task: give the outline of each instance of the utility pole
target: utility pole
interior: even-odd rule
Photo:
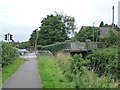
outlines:
[[[7,34],[8,38],[8,43],[10,40],[10,33]]]
[[[94,26],[95,22],[93,22],[93,43],[94,41]]]
[[[39,28],[37,29],[36,30],[36,35],[35,46],[35,54],[37,54],[37,44],[38,36],[38,32]]]

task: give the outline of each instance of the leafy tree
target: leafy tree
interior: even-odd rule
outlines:
[[[36,31],[38,30],[34,30],[31,35],[31,36],[29,40],[31,46],[35,46],[36,35]]]
[[[99,27],[103,27],[104,26],[104,22],[102,20],[99,26]]]
[[[17,51],[10,43],[2,42],[1,41],[1,46],[2,50],[1,48],[2,51],[0,51],[1,53],[2,61],[1,59],[0,64],[2,64],[2,68],[3,67],[7,65],[12,63],[18,55],[17,56]]]
[[[108,27],[108,24],[105,24],[104,27]]]
[[[29,50],[30,48],[30,46],[29,41],[25,41],[27,42],[22,42],[18,44],[18,47],[21,49],[25,49]]]
[[[86,39],[91,39],[89,40],[93,41],[93,35],[94,37],[94,41],[96,41],[96,36],[98,39],[98,32],[99,32],[98,28],[95,28],[94,26],[94,36],[93,33],[93,28],[91,27],[87,27],[86,29],[81,31],[81,30],[75,35],[76,39],[82,42],[85,42]]]
[[[42,19],[44,20],[41,21],[41,26],[39,32],[38,30],[38,35],[37,44],[40,45],[47,45],[52,44],[56,42],[62,42],[69,39],[69,34],[74,31],[75,27],[75,21],[74,17],[69,16],[65,15],[65,16],[62,14],[58,14],[57,11],[55,15],[51,14],[52,15],[47,15],[47,17]],[[36,38],[36,29],[31,35],[30,39],[29,39],[32,46],[34,46]]]
[[[66,41],[64,40],[69,39],[66,32],[65,31],[65,24],[61,21],[61,17],[58,16],[48,15],[46,19],[45,17],[42,22],[40,23],[42,23],[41,28],[39,32],[38,40],[38,44],[43,45],[47,45],[52,44],[56,42]]]
[[[25,49],[30,49],[30,42],[28,41],[24,41],[26,42],[10,42],[11,45],[16,48]]]
[[[65,25],[65,30],[68,35],[74,34],[74,30],[76,29],[75,20],[75,18],[70,16],[64,15],[63,13],[59,13],[55,11],[56,16],[60,16]]]

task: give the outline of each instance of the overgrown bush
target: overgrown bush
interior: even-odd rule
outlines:
[[[117,47],[113,46],[112,47],[103,49],[98,49],[93,51],[93,53],[87,56],[87,60],[88,59],[91,61],[90,66],[91,69],[96,72],[100,75],[105,74],[111,74],[116,76],[117,75],[118,61],[118,56]]]
[[[2,65],[3,68],[4,66],[9,64],[13,62],[13,60],[15,60],[16,55],[17,57],[17,52],[15,48],[13,47],[12,46],[12,45],[8,43],[2,42],[1,46],[2,48],[2,56],[1,54],[2,58],[2,61],[0,62]]]
[[[56,60],[59,65],[63,70],[69,62],[69,60],[68,59],[72,56],[66,55],[66,54],[62,52],[58,52],[56,55]]]
[[[37,46],[38,50],[48,50],[52,52],[54,54],[66,48],[67,46],[68,48],[69,42],[70,41],[65,41],[67,42],[57,42],[54,44],[49,45],[45,46],[40,46],[39,44],[38,48]]]
[[[100,77],[99,78],[97,74],[95,74],[95,72],[88,70],[89,69],[85,66],[89,65],[90,61],[91,60],[85,60],[83,59],[81,53],[80,55],[76,54],[68,60],[63,60],[57,59],[60,60],[58,63],[59,66],[62,66],[61,70],[62,69],[64,73],[63,73],[68,79],[70,81],[75,83],[75,87],[78,88],[112,88],[116,87],[116,83],[114,81],[111,77],[112,76],[103,76],[103,75]],[[64,55],[59,55],[62,56],[64,57]],[[62,57],[61,59],[63,59]]]
[[[103,38],[99,37],[100,39],[100,43],[101,41],[104,47],[108,47],[114,45],[116,45],[118,40],[118,33],[114,31],[114,33],[111,29],[109,32],[109,35],[106,37],[101,37]]]

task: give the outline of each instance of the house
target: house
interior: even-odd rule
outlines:
[[[101,27],[99,28],[100,32],[100,37],[105,37],[109,35],[109,31],[110,31],[108,27]]]
[[[80,30],[81,31],[86,30],[88,28],[92,28],[93,30],[93,27],[91,26],[82,26]],[[99,27],[94,27],[94,29],[97,29]]]
[[[93,30],[99,29],[99,31],[98,35],[100,35],[100,37],[105,37],[109,35],[109,27],[96,27],[86,26],[82,26],[79,32],[87,29],[87,28],[91,28],[92,31],[90,32],[93,32]]]

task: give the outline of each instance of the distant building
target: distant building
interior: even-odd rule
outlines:
[[[81,31],[86,30],[88,28],[93,28],[92,26],[82,26],[80,30]],[[93,27],[95,28],[99,28],[97,27]]]
[[[100,35],[100,37],[105,37],[109,35],[109,27],[95,27],[94,26],[94,30],[99,29],[100,31],[98,35]],[[91,31],[92,29],[92,33],[93,31],[93,27],[89,26],[82,26],[80,30],[80,32],[87,29],[88,28],[92,28]]]
[[[105,37],[109,35],[109,28],[107,27],[101,27],[99,28],[100,32],[100,37]]]
[[[120,0],[118,3],[118,26],[120,29]]]

